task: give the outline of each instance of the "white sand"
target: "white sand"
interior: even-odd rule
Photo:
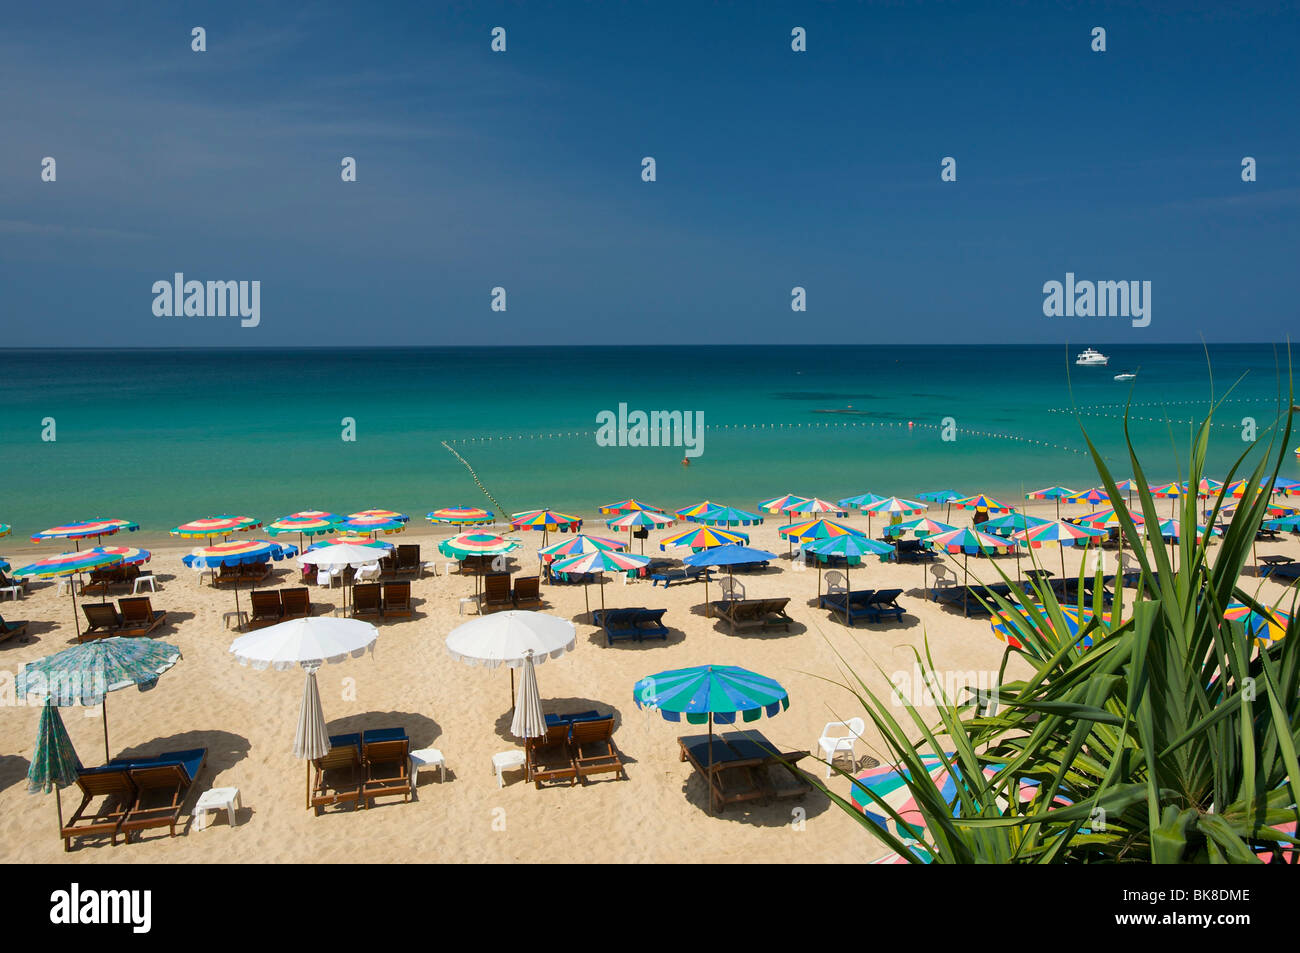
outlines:
[[[748,597],[791,596],[788,610],[798,623],[789,634],[730,636],[724,625],[701,615],[706,590],[700,583],[653,589],[647,581],[606,584],[606,605],[666,607],[669,641],[609,646],[585,619],[582,587],[543,585],[548,611],[578,622],[577,651],[538,667],[546,712],[596,708],[616,713],[616,744],[627,762],[628,780],[595,779],[586,786],[536,789],[514,771],[500,791],[489,763],[492,753],[520,747],[510,735],[510,673],[468,667],[448,657],[443,640],[459,622],[458,599],[474,591],[473,577],[427,575],[413,584],[414,618],[382,622],[375,654],[321,669],[320,686],[330,732],[404,725],[415,748],[440,747],[450,767],[446,783],[425,772],[413,804],[386,798],[376,809],[315,817],[305,806],[305,768],[290,752],[302,690],[301,672],[254,671],[234,663],[220,615],[234,607],[234,593],[199,585],[179,559],[191,546],[163,546],[150,563],[163,582],[152,603],[171,617],[157,637],[181,647],[184,657],[148,694],[129,689],[108,696],[110,740],[113,756],[207,746],[209,758],[198,787],[239,786],[245,809],[232,830],[222,816],[204,832],[188,827],[189,796],[183,833],[171,839],[163,829],[127,846],[85,839],[66,855],[58,836],[54,796],[29,796],[24,779],[37,727],[38,709],[17,706],[0,716],[0,859],[10,862],[381,862],[638,861],[857,862],[884,854],[880,844],[819,793],[769,806],[733,806],[717,817],[706,812],[705,783],[678,759],[676,736],[698,730],[637,709],[631,698],[635,680],[660,671],[705,663],[736,664],[781,680],[792,698],[789,711],[754,724],[776,743],[809,750],[826,721],[864,714],[855,699],[822,679],[840,679],[836,653],[842,653],[877,694],[886,691],[885,672],[909,671],[927,636],[937,665],[943,672],[997,672],[1004,650],[985,620],[967,619],[921,599],[922,566],[867,563],[850,571],[852,588],[904,587],[902,623],[846,628],[813,606],[817,572],[794,572],[782,558],[765,574],[743,576]],[[36,583],[26,599],[0,604],[7,620],[32,619],[32,641],[0,644],[7,697],[12,701],[12,672],[73,643],[72,604],[49,583]],[[63,709],[63,718],[84,765],[103,763],[102,724],[98,710]],[[420,542],[426,560],[449,531],[414,525],[391,542]],[[747,531],[752,544],[785,555],[776,520]],[[542,534],[529,532],[514,557],[523,574],[532,574]],[[29,554],[57,551],[7,539],[0,546],[16,566]],[[339,605],[342,591],[311,588],[318,613]],[[1248,578],[1244,583],[1274,603],[1285,591],[1277,584]],[[887,757],[870,727],[857,756]],[[298,569],[281,562],[271,585],[297,585]],[[1044,566],[1059,572],[1058,551],[1050,547],[1035,551]],[[1259,549],[1300,556],[1294,537]],[[971,559],[972,573],[998,581],[987,560]],[[73,787],[62,794],[66,816],[80,799]],[[806,811],[806,825],[792,827],[792,807]],[[1079,552],[1066,550],[1067,571],[1077,571]],[[659,531],[646,542],[649,552],[658,554]],[[1054,503],[1035,506],[1040,515],[1054,515]],[[847,795],[848,780],[835,778],[833,788]],[[594,520],[583,528],[612,536]],[[960,576],[962,557],[947,557]],[[998,560],[1013,575],[1015,562]]]

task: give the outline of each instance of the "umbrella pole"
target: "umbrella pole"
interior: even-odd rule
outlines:
[[[846,557],[845,570],[846,589],[845,608],[845,625],[851,627],[849,617],[851,596],[852,590],[849,576],[850,570],[850,564]]]
[[[511,704],[512,712],[514,711],[516,706],[515,695],[515,689],[514,668],[510,667],[511,683]]]
[[[80,640],[79,621],[77,617],[77,605],[75,588],[76,584],[75,576],[70,575],[68,579],[69,583],[69,588],[73,606],[74,626],[74,630],[78,643]]]
[[[62,835],[63,827],[63,817],[61,805],[61,791],[57,784],[55,785],[56,799],[56,803],[58,815],[60,836]]]
[[[963,580],[964,593],[963,598],[963,612],[964,616],[968,616],[969,583],[968,570],[968,564],[969,554],[964,554],[964,560],[963,565],[964,569]]]
[[[706,779],[706,783],[708,799],[708,811],[711,816],[713,812],[713,782],[712,769],[713,761],[712,752],[713,730],[713,721],[712,712],[709,713],[708,745],[709,749],[708,768]]]
[[[109,741],[107,717],[107,707],[106,703],[107,695],[105,694],[101,700],[104,733],[105,755],[105,764],[110,760],[109,747]]]
[[[310,810],[311,804],[311,763],[310,759],[305,759],[306,769],[306,795],[305,799],[306,803],[306,808]]]

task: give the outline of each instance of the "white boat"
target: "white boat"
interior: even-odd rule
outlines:
[[[1092,348],[1089,348],[1077,355],[1076,361],[1076,365],[1086,365],[1090,366],[1097,365],[1103,366],[1108,364],[1109,358]]]
[[[1116,381],[1131,381],[1136,379],[1137,375],[1135,372],[1126,372],[1128,371],[1115,375],[1113,379]]]

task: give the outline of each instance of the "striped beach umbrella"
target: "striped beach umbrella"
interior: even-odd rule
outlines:
[[[698,526],[674,534],[661,540],[660,549],[664,551],[674,547],[687,547],[696,552],[713,547],[734,544],[748,544],[749,538],[747,534],[713,527]]]
[[[627,544],[623,541],[618,539],[579,534],[538,550],[538,556],[543,562],[549,563],[556,559],[601,550],[623,550]]]
[[[100,547],[83,551],[66,552],[58,555],[50,556],[13,571],[14,576],[46,579],[51,578],[68,577],[115,565],[119,565],[124,561],[121,551],[109,551]],[[69,585],[73,606],[74,630],[79,642],[80,638],[79,621],[77,614],[76,591],[75,585]]]
[[[120,519],[101,519],[97,520],[80,521],[49,528],[31,536],[31,542],[36,543],[51,539],[68,539],[76,541],[92,537],[99,539],[106,535],[112,535],[122,531],[133,532],[139,529],[138,523]]]
[[[154,639],[111,637],[80,644],[24,665],[15,680],[15,691],[18,697],[29,698],[60,707],[82,706],[89,708],[102,706],[106,762],[110,759],[106,698],[108,693],[130,687],[145,691],[155,687],[159,677],[181,659],[181,652],[176,646]]]
[[[822,518],[809,520],[787,526],[779,527],[777,532],[788,540],[809,541],[844,535],[852,535],[865,536],[862,531],[846,524]]]
[[[729,526],[762,524],[765,519],[759,514],[728,506],[716,506],[710,510],[694,517],[692,521],[707,525],[718,525]]]
[[[1196,494],[1199,498],[1204,499],[1215,497],[1224,486],[1223,482],[1206,477],[1202,477],[1198,482],[1196,490]],[[1184,493],[1189,492],[1189,481],[1183,481],[1180,485]]]
[[[262,526],[260,521],[250,517],[224,515],[196,520],[181,525],[171,530],[169,534],[183,538],[206,538],[211,539],[218,536],[227,537],[234,532],[245,532]]]
[[[883,557],[894,553],[894,547],[862,535],[849,533],[813,540],[802,545],[802,552],[813,556],[818,562],[818,599],[820,605],[822,568],[821,564],[837,558],[845,560],[845,589],[851,593],[850,574],[850,567],[860,564],[867,556]],[[848,616],[849,606],[847,597],[844,604],[845,624],[849,624]]]
[[[306,552],[317,550],[325,547],[342,545],[366,547],[387,551],[394,549],[394,544],[388,541],[368,536],[344,534],[317,541],[307,547]]]
[[[1072,495],[1065,498],[1065,502],[1073,504],[1087,504],[1095,508],[1098,504],[1109,502],[1110,497],[1107,491],[1103,488],[1091,488]]]
[[[888,497],[862,507],[861,511],[868,516],[868,528],[867,535],[870,535],[871,521],[873,516],[888,516],[891,522],[902,521],[902,517],[924,513],[929,506],[925,503],[893,497]]]
[[[983,494],[978,494],[952,501],[953,504],[968,510],[985,509],[990,513],[1011,511],[1011,507],[995,499]]]
[[[187,567],[195,570],[212,569],[277,561],[296,556],[299,550],[296,546],[263,540],[238,540],[197,548],[181,559]],[[234,589],[236,613],[240,612],[238,595],[239,587],[237,580]],[[214,572],[212,583],[216,584],[217,578]],[[252,588],[256,588],[255,581]]]
[[[0,537],[6,536],[10,534],[12,530],[10,524],[0,523]]]
[[[1108,508],[1080,517],[1076,521],[1078,525],[1096,528],[1107,528],[1121,525],[1116,509]],[[1142,526],[1145,521],[1140,513],[1130,511],[1129,515],[1136,526]]]
[[[839,505],[817,498],[813,498],[801,502],[793,503],[783,509],[785,513],[806,516],[813,515],[829,514],[841,518],[847,517],[848,513],[847,509]]]
[[[483,508],[468,506],[456,506],[436,509],[426,514],[426,519],[431,522],[458,526],[479,525],[491,524],[494,520],[494,513]]]
[[[633,498],[623,500],[599,507],[599,512],[607,514],[647,511],[662,513],[666,512],[661,508]]]
[[[1009,537],[1018,532],[1027,529],[1047,524],[1052,521],[1016,512],[1012,512],[1005,515],[987,520],[979,526],[979,531],[999,536]]]
[[[638,709],[658,711],[665,720],[676,723],[684,719],[690,725],[708,724],[708,753],[706,785],[710,793],[710,812],[713,805],[713,724],[735,724],[737,715],[746,723],[758,720],[765,715],[772,717],[789,708],[789,696],[785,688],[775,680],[737,666],[725,665],[703,665],[690,668],[665,671],[639,680],[635,683],[633,696]]]
[[[150,551],[134,547],[107,546],[109,547],[97,547],[105,553],[119,556],[123,565],[138,565],[150,561],[152,555]]]
[[[965,497],[966,495],[952,489],[943,490],[929,491],[917,494],[917,500],[935,503],[941,505],[948,504]]]
[[[1093,540],[1105,536],[1107,531],[1058,520],[1030,527],[1012,534],[1012,538],[1033,548],[1040,548],[1044,545],[1049,544],[1061,547],[1061,576],[1065,577],[1064,556],[1064,546],[1086,546]]]
[[[870,492],[844,498],[837,501],[839,506],[849,508],[861,509],[866,506],[886,498]]]
[[[612,550],[596,550],[590,552],[563,558],[554,562],[551,567],[552,572],[568,575],[572,573],[581,575],[600,574],[601,606],[603,614],[605,610],[604,589],[604,572],[623,572],[629,579],[649,563],[649,557]],[[583,582],[584,600],[589,618],[590,607],[587,601],[587,583]]]
[[[1267,648],[1284,637],[1291,622],[1290,614],[1274,609],[1264,613],[1258,612],[1241,603],[1231,602],[1225,612],[1224,619],[1230,622],[1241,622],[1247,635],[1256,639],[1261,648]]]
[[[676,515],[688,521],[694,521],[698,516],[702,515],[712,509],[719,507],[720,505],[708,500],[704,500],[699,502],[675,511]]]
[[[1054,500],[1056,505],[1056,515],[1059,520],[1060,514],[1060,504],[1062,500],[1074,496],[1076,491],[1069,488],[1058,486],[1052,486],[1025,493],[1026,499],[1037,500]]]
[[[954,531],[957,527],[925,517],[888,526],[882,531],[885,536],[892,537],[910,534],[917,539],[941,533]]]
[[[1015,649],[1026,651],[1030,635],[1038,631],[1030,615],[1023,607],[1017,606],[1014,611],[995,611],[990,621],[991,628],[997,638]],[[1066,637],[1077,637],[1080,631],[1094,616],[1092,609],[1060,604],[1059,609],[1068,631],[1056,635]],[[1038,603],[1032,603],[1033,608],[1050,628],[1055,625],[1045,606]],[[1079,644],[1086,648],[1093,644],[1093,637],[1085,634]],[[1099,624],[1108,631],[1104,615]]]
[[[303,548],[303,536],[310,537],[336,531],[340,517],[335,514],[324,511],[309,511],[295,512],[266,525],[267,532],[274,537],[287,533],[297,533],[299,537],[299,550]]]
[[[442,555],[461,561],[470,556],[486,556],[503,555],[513,551],[522,544],[516,539],[479,531],[463,533],[451,538],[439,542],[437,548]]]
[[[510,523],[515,529],[539,531],[543,532],[543,544],[544,546],[550,531],[569,532],[578,532],[582,525],[582,518],[546,509],[539,509],[513,514]]]
[[[618,530],[626,529],[628,533],[628,544],[630,548],[633,530],[646,530],[665,527],[674,524],[675,518],[662,512],[643,509],[629,512],[620,517],[606,521],[607,527]],[[644,538],[641,545],[644,552]]]
[[[958,553],[971,554],[1008,551],[1018,546],[1017,542],[984,533],[972,528],[961,528],[954,530],[925,537],[922,542],[930,548],[954,554]]]
[[[350,533],[379,533],[390,534],[402,532],[407,526],[409,518],[402,514],[375,510],[351,514],[337,522],[335,528]]]
[[[770,514],[777,514],[788,511],[788,507],[793,504],[806,502],[808,498],[787,493],[783,495],[758,502],[759,509]],[[792,514],[789,519],[793,521]]]

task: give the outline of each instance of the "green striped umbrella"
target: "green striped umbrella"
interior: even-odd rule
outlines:
[[[19,698],[32,697],[59,707],[83,706],[88,707],[103,706],[105,761],[109,760],[106,694],[133,685],[143,692],[154,687],[160,675],[181,659],[180,649],[165,642],[133,638],[112,637],[78,645],[25,665],[15,679],[15,693]]]
[[[78,772],[82,767],[56,706],[48,699],[42,707],[38,728],[38,733],[27,777],[29,794],[48,794],[51,789],[55,790],[60,832],[63,826],[60,789],[76,782]]]

